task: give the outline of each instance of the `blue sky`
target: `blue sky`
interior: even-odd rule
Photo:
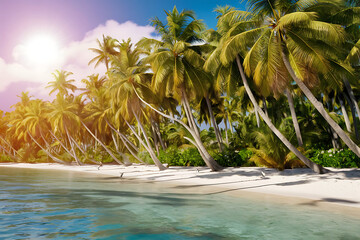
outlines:
[[[0,96],[0,109],[9,111],[9,106],[15,103],[22,91],[28,91],[35,97],[44,98],[46,91],[42,91],[47,82],[52,81],[51,72],[60,68],[74,72],[74,76],[78,82],[92,70],[86,69],[89,56],[83,50],[87,51],[88,47],[96,47],[96,37],[100,38],[102,34],[113,35],[118,38],[125,38],[130,37],[135,40],[145,36],[154,36],[153,28],[149,27],[149,20],[157,15],[161,19],[165,18],[164,10],[171,10],[175,4],[179,10],[185,9],[194,10],[198,19],[202,19],[209,28],[216,28],[216,14],[212,11],[218,6],[230,5],[244,10],[246,5],[238,0],[225,1],[205,0],[108,0],[0,0],[1,13],[0,18],[0,33],[1,37],[0,52]],[[50,36],[56,40],[59,50],[63,54],[57,64],[43,66],[26,63],[24,52],[28,42],[39,34]],[[96,70],[101,73],[101,69]]]

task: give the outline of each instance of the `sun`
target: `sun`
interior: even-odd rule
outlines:
[[[57,41],[52,36],[43,34],[45,35],[37,35],[32,37],[26,42],[25,47],[25,55],[27,59],[28,62],[34,65],[50,65],[56,62],[56,61],[59,57],[59,47]]]

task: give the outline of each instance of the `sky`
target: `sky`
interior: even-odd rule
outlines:
[[[81,86],[81,79],[94,73],[104,74],[105,70],[104,66],[100,66],[95,69],[93,65],[88,66],[89,60],[96,56],[89,48],[97,48],[96,40],[101,39],[103,34],[110,36],[119,40],[131,38],[134,43],[144,37],[154,37],[156,33],[153,27],[149,25],[149,20],[157,16],[164,21],[165,17],[164,10],[172,10],[175,4],[179,11],[184,9],[194,10],[198,19],[203,19],[208,28],[216,28],[216,14],[213,10],[218,6],[229,5],[241,9],[245,9],[245,5],[239,0],[155,0],[151,1],[147,0],[0,0],[0,110],[7,111],[14,110],[10,107],[20,100],[21,92],[29,92],[30,97],[51,100],[55,96],[49,96],[50,89],[46,87],[49,81],[53,80],[52,74],[56,69],[74,72],[69,79],[76,79],[76,85]]]

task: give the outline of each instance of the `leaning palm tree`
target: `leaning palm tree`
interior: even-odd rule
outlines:
[[[25,107],[19,105],[17,110],[18,112],[16,118],[9,123],[11,127],[7,130],[11,132],[14,128],[18,139],[20,139],[25,143],[31,140],[33,142],[41,149],[54,161],[58,163],[67,164],[64,161],[56,157],[49,149],[49,144],[46,139],[45,132],[47,133],[50,126],[49,122],[47,118],[48,108],[46,103],[38,99],[29,101]]]
[[[50,105],[50,109],[48,114],[48,118],[52,126],[53,134],[57,134],[63,139],[68,139],[64,141],[70,145],[71,149],[72,155],[75,159],[75,160],[78,165],[83,165],[79,159],[76,154],[72,140],[74,133],[78,132],[80,128],[81,118],[75,113],[76,105],[67,98],[59,94],[58,94],[54,102]]]
[[[190,11],[184,11],[180,12],[174,7],[172,11],[165,11],[167,18],[167,22],[163,23],[157,18],[152,19],[152,24],[161,35],[162,41],[144,38],[137,44],[140,46],[151,47],[155,48],[151,55],[145,61],[150,64],[154,73],[152,80],[152,88],[160,98],[167,97],[172,97],[182,104],[185,111],[195,143],[207,166],[216,171],[222,169],[208,152],[200,138],[200,133],[192,112],[190,101],[197,96],[206,96],[206,93],[210,86],[211,76],[202,70],[204,60],[198,52],[196,47],[191,44],[198,39],[200,31],[204,28],[203,23],[195,18],[194,12]]]
[[[278,46],[278,41],[271,40],[271,36],[273,38],[280,35],[277,31],[275,34],[272,26],[264,25],[263,19],[257,19],[251,18],[252,14],[240,11],[231,14],[230,16],[236,16],[239,20],[227,33],[224,37],[219,51],[221,51],[220,58],[222,64],[227,65],[236,60],[237,65],[246,90],[256,110],[271,129],[292,152],[308,166],[317,172],[322,173],[326,172],[325,169],[309,160],[294,147],[273,124],[268,117],[259,106],[249,86],[248,81],[243,69],[240,54],[245,55],[245,67],[247,71],[254,69],[254,63],[256,67],[256,77],[254,73],[254,80],[257,77],[265,77],[268,79],[272,80],[277,72],[276,69],[283,69],[277,58],[280,54],[271,51]],[[297,23],[292,16],[285,18],[282,22],[274,21],[282,27],[284,26],[280,24],[287,20],[288,20],[290,24]],[[271,48],[267,48],[266,51],[254,51],[254,47],[263,48],[267,43],[271,43]],[[256,61],[249,63],[249,59],[252,55],[254,53]],[[269,65],[272,68],[267,69],[267,75],[262,74]],[[265,53],[266,58],[261,58],[261,53]],[[304,17],[303,15],[300,15],[300,20]],[[259,5],[263,3],[263,1],[259,1]],[[250,71],[248,74],[254,72]],[[307,16],[306,12],[304,15]]]
[[[106,137],[106,133],[109,129],[106,122],[107,114],[111,111],[109,97],[105,93],[106,91],[104,87],[102,87],[91,93],[92,97],[92,101],[85,106],[86,117],[82,123],[82,124],[86,130],[105,150],[116,162],[120,164],[125,164],[118,159],[106,145],[101,138],[101,136]],[[92,129],[96,129],[93,131],[99,133],[100,136],[97,136],[93,132],[85,123],[92,126]],[[124,165],[129,165],[128,163]]]
[[[111,100],[111,104],[116,116],[118,116],[117,121],[121,121],[123,120],[128,124],[130,129],[131,129],[148,152],[156,166],[161,170],[165,170],[166,169],[161,163],[153,150],[147,133],[142,123],[142,117],[143,115],[141,102],[135,93],[135,89],[145,95],[151,93],[146,83],[151,79],[151,74],[147,73],[149,66],[143,66],[140,61],[140,56],[143,52],[142,48],[135,47],[133,50],[130,40],[124,41],[119,45],[120,52],[118,55],[112,58],[112,66],[108,72],[110,88],[109,87],[109,92],[112,97]],[[139,127],[144,137],[146,143],[143,142],[140,135],[133,131],[133,128],[129,125],[134,119]]]

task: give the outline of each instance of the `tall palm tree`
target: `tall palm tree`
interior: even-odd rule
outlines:
[[[112,66],[108,72],[110,84],[109,92],[112,97],[111,104],[116,116],[118,116],[117,121],[125,120],[127,123],[133,121],[135,117],[136,122],[141,130],[146,143],[144,146],[146,148],[155,164],[161,171],[166,169],[161,163],[153,150],[146,131],[142,123],[142,115],[143,115],[141,103],[139,99],[135,93],[135,89],[138,89],[144,95],[152,93],[148,88],[147,84],[151,78],[151,74],[146,73],[150,67],[141,65],[140,56],[144,51],[140,48],[136,46],[133,50],[130,39],[127,40],[120,43],[119,47],[120,51],[119,54],[111,59]],[[143,142],[138,134],[139,141]]]
[[[348,72],[350,70],[337,62],[334,58],[333,49],[337,49],[344,40],[344,32],[341,26],[328,23],[316,20],[317,16],[316,12],[306,12],[306,8],[317,4],[310,1],[272,1],[252,0],[249,1],[252,12],[256,14],[260,21],[260,25],[247,31],[231,36],[226,43],[222,52],[222,60],[225,64],[237,57],[239,52],[236,48],[242,49],[251,46],[244,60],[244,66],[247,74],[253,74],[256,82],[257,78],[266,78],[273,81],[275,74],[279,73],[280,68],[286,70],[283,75],[288,73],[309,100],[315,107],[344,142],[356,155],[360,156],[360,148],[355,144],[329,115],[324,108],[322,104],[318,101],[304,82],[309,77],[307,69],[312,68],[317,69],[318,73],[324,75],[328,81],[338,82],[338,76],[334,73],[334,68],[344,70],[338,73]],[[281,61],[277,56],[282,56]],[[282,77],[282,81],[288,79]],[[280,83],[273,82],[279,85]]]
[[[67,139],[68,144],[70,144],[71,150],[75,159],[75,160],[78,165],[82,165],[81,161],[80,161],[75,152],[74,146],[72,140],[71,142],[72,135],[80,130],[80,126],[81,120],[76,111],[77,106],[73,102],[69,101],[71,99],[58,94],[55,100],[50,106],[50,110],[48,116],[48,118],[51,123],[54,134],[59,134],[63,139]]]
[[[317,5],[309,1],[305,5],[303,1],[297,1],[291,4],[285,4],[286,1],[274,5],[270,2],[258,1],[250,1],[254,12],[261,14],[267,14],[268,20],[264,22],[260,27],[255,29],[252,34],[256,31],[262,37],[256,37],[256,42],[261,42],[266,39],[266,43],[261,46],[254,44],[250,52],[255,54],[248,54],[244,62],[245,69],[249,72],[252,71],[251,66],[256,60],[256,53],[265,47],[271,48],[271,52],[266,57],[266,61],[258,62],[262,66],[271,66],[267,76],[273,75],[273,69],[284,68],[305,95],[329,124],[336,133],[344,142],[356,155],[360,156],[360,148],[355,144],[329,115],[322,104],[317,100],[305,83],[320,75],[332,86],[341,84],[338,80],[349,74],[350,69],[336,60],[336,52],[331,49],[339,49],[345,38],[343,28],[340,26],[316,20],[318,15],[314,12],[306,12],[307,7],[315,8]],[[326,7],[336,5],[336,2],[327,2]],[[251,32],[247,31],[240,37],[238,36],[237,40]],[[315,75],[308,69],[316,69],[317,73]],[[278,60],[276,56],[282,56],[282,61]]]
[[[199,33],[203,28],[203,23],[199,20],[195,19],[195,14],[191,11],[185,11],[180,12],[174,7],[172,11],[165,11],[167,18],[166,24],[162,22],[157,18],[154,18],[151,23],[161,35],[162,41],[151,39],[142,39],[138,44],[141,46],[154,47],[154,52],[146,59],[146,63],[150,63],[154,73],[152,80],[152,86],[155,92],[161,97],[173,97],[183,106],[189,123],[189,127],[194,134],[192,134],[197,147],[207,166],[216,171],[222,169],[208,152],[201,141],[199,129],[193,116],[190,101],[199,95],[205,96],[210,86],[210,75],[206,74],[202,69],[204,60],[198,52],[197,47],[190,44],[199,38]]]
[[[238,21],[228,32],[224,37],[224,41],[222,45],[220,60],[225,65],[231,64],[235,59],[246,90],[256,110],[270,128],[292,152],[308,166],[317,172],[322,173],[327,172],[322,167],[312,162],[299,152],[283,135],[274,125],[266,114],[262,110],[259,106],[249,86],[247,78],[244,72],[241,60],[239,54],[246,56],[244,61],[248,74],[253,73],[254,65],[255,64],[257,70],[254,79],[264,77],[273,80],[275,73],[280,73],[274,69],[283,69],[276,57],[278,56],[276,52],[269,51],[269,48],[262,52],[256,52],[254,51],[254,46],[259,48],[264,46],[268,39],[275,36],[279,36],[279,33],[274,33],[273,29],[267,25],[262,25],[262,19],[258,20],[249,19],[252,14],[240,12],[238,13],[232,13],[233,16],[238,16],[243,21]],[[254,63],[249,64],[248,60],[254,52],[257,54]],[[260,57],[260,53],[263,53],[270,54],[274,58],[268,58],[267,54],[265,59]],[[273,66],[267,70],[267,75],[263,73],[267,66]],[[294,19],[290,17],[290,23],[294,23]],[[277,41],[269,41],[276,46]],[[252,47],[248,52],[248,47],[252,46]],[[271,45],[271,49],[276,48]],[[263,3],[263,0],[258,2]]]

